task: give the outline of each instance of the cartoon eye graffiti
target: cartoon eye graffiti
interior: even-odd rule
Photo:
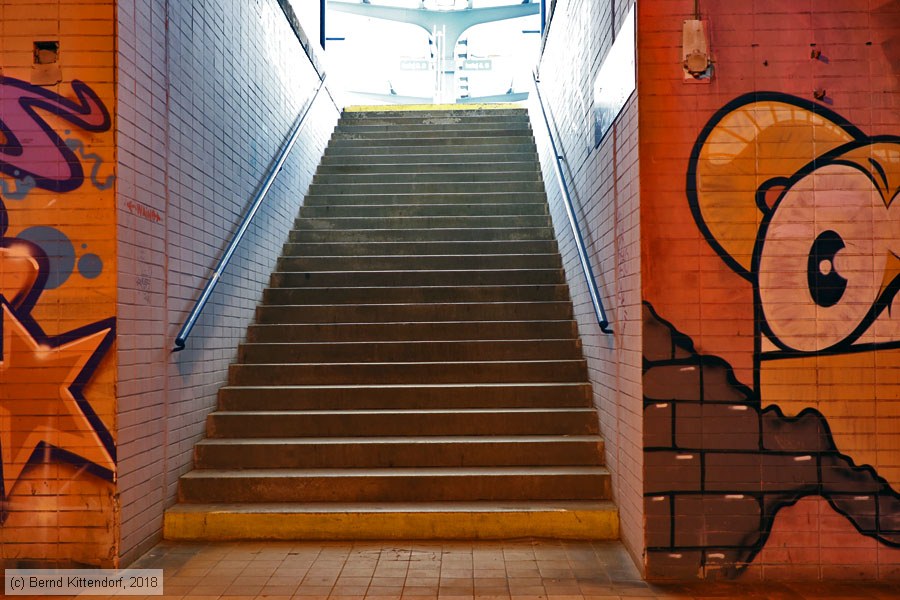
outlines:
[[[761,92],[737,98],[714,115],[696,142],[689,165],[686,188],[693,215],[709,243],[735,272],[754,284],[759,318],[758,329],[769,349],[796,352],[834,351],[858,343],[900,342],[900,311],[889,311],[900,284],[900,203],[892,203],[900,191],[900,139],[895,136],[870,137],[827,108],[782,94]]]
[[[808,287],[814,302],[818,305],[824,307],[831,307],[838,303],[846,290],[848,280],[840,275],[836,270],[835,263],[838,252],[847,247],[839,233],[832,230],[828,230],[819,234],[811,246],[807,263],[807,271]]]
[[[853,338],[875,315],[874,308],[882,292],[891,234],[891,227],[885,202],[866,173],[850,165],[832,164],[813,171],[790,186],[771,211],[769,220],[762,230],[757,271],[760,304],[771,341],[785,349],[812,351],[823,350]]]

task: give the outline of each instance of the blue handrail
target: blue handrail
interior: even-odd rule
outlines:
[[[594,309],[601,331],[605,333],[613,333],[609,326],[609,322],[607,318],[586,249],[567,184],[563,175],[561,163],[562,156],[557,147],[548,115],[543,102],[539,88],[539,77],[533,72],[534,85],[538,102],[547,130],[554,158],[553,162],[556,176],[561,190],[567,215],[574,237],[581,265]]]
[[[216,267],[175,339],[173,352],[184,350],[187,339],[223,274],[238,245],[248,229],[252,220],[256,214],[269,190],[280,172],[289,154],[294,146],[305,123],[306,119],[320,92],[324,87],[325,78],[323,75],[319,84],[293,128],[289,135],[286,143],[279,154],[274,165],[267,174],[242,220],[237,230],[225,250]]]

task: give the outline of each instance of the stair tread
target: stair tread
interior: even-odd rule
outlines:
[[[462,477],[469,476],[488,476],[493,475],[508,476],[598,475],[608,475],[610,471],[604,466],[530,466],[526,467],[514,466],[492,466],[488,467],[406,467],[374,468],[335,468],[294,469],[288,468],[266,469],[197,469],[182,475],[182,479],[253,478],[289,477],[298,478],[315,477],[328,478],[351,477],[408,477],[412,476],[423,477],[448,476]]]
[[[394,512],[485,512],[490,513],[552,511],[617,511],[613,502],[600,500],[584,501],[573,500],[561,501],[532,501],[504,501],[476,502],[469,501],[447,502],[408,502],[350,503],[335,502],[289,503],[242,503],[178,504],[166,510],[170,512],[185,513],[221,512],[272,513],[334,513],[357,512],[387,513]]]
[[[367,367],[409,365],[463,365],[475,362],[481,364],[494,366],[527,363],[536,366],[547,363],[556,364],[561,363],[584,362],[583,358],[573,358],[571,359],[549,359],[533,360],[529,359],[513,360],[491,361],[476,359],[472,361],[459,360],[449,361],[402,361],[358,362],[284,362],[246,363],[234,362],[233,365],[250,366],[295,366],[299,367],[310,366],[327,366],[331,368],[336,368],[363,365]]]
[[[485,382],[483,383],[462,383],[430,384],[426,383],[406,384],[402,383],[390,384],[341,384],[323,385],[319,384],[299,385],[286,385],[282,384],[266,386],[254,385],[226,385],[221,389],[237,389],[248,390],[252,389],[263,390],[286,389],[284,390],[299,389],[309,390],[314,389],[328,390],[333,389],[359,389],[378,388],[382,389],[401,388],[433,389],[438,388],[456,388],[461,389],[487,387],[582,387],[588,382],[520,382],[498,383]]]
[[[481,408],[447,409],[433,408],[399,409],[317,410],[289,410],[215,411],[212,415],[244,416],[249,415],[259,416],[264,415],[289,415],[293,416],[312,415],[320,416],[329,415],[353,416],[390,414],[409,415],[452,414],[529,413],[593,413],[595,409],[591,407],[563,407],[559,408],[551,407],[529,407],[527,408]]]
[[[571,338],[526,338],[504,339],[483,339],[479,338],[454,340],[437,340],[433,339],[423,340],[363,340],[341,341],[325,341],[307,340],[292,342],[245,342],[241,344],[246,347],[275,346],[344,346],[377,344],[382,345],[425,345],[429,344],[450,345],[477,344],[514,344],[569,341],[577,338]]]
[[[364,306],[368,307],[405,306],[454,306],[458,305],[465,306],[504,305],[517,305],[521,306],[528,305],[572,304],[570,302],[562,300],[552,300],[548,301],[536,300],[534,301],[468,301],[460,302],[446,301],[424,302],[408,302],[404,303],[396,302],[352,303],[338,305],[330,304],[266,304],[260,306],[267,307],[273,307],[277,306],[286,307],[311,308],[318,307],[330,307],[339,306],[343,309],[348,309],[352,307]],[[496,322],[496,320],[492,320],[488,322]]]
[[[409,443],[425,444],[440,443],[476,444],[487,443],[550,442],[593,442],[604,441],[601,435],[569,435],[550,434],[546,435],[501,435],[463,436],[383,436],[361,437],[316,437],[226,438],[204,438],[197,445],[227,445],[231,446],[254,445],[317,445],[326,444],[330,445],[349,444],[386,444]]]

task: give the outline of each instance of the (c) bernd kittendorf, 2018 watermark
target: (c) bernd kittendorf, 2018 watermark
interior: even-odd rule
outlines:
[[[4,591],[7,596],[60,595],[102,595],[106,596],[115,595],[163,595],[163,569],[126,569],[122,570],[102,569],[7,569],[4,573]]]

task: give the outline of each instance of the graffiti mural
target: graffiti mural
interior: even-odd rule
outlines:
[[[113,564],[115,543],[114,504],[116,470],[114,365],[110,352],[115,340],[115,275],[108,267],[115,255],[114,188],[112,118],[101,96],[88,84],[77,80],[49,89],[10,77],[0,77],[0,340],[0,550],[5,561],[27,559]]]
[[[894,201],[900,192],[900,137],[869,136],[836,113],[820,105],[785,94],[758,92],[739,96],[712,116],[695,143],[688,164],[686,191],[690,209],[702,235],[728,267],[745,281],[754,303],[753,381],[741,383],[726,360],[697,352],[692,341],[646,304],[644,318],[644,365],[647,549],[659,566],[688,554],[700,569],[735,577],[746,569],[766,544],[779,510],[811,495],[823,498],[861,533],[889,547],[900,547],[900,327],[894,304],[900,282],[900,208]]]
[[[53,115],[89,132],[108,131],[111,122],[109,112],[96,94],[84,82],[74,81],[71,86],[77,100],[70,100],[51,91],[17,79],[0,76],[0,133],[4,140],[0,148],[0,172],[23,182],[26,187],[36,187],[58,192],[67,192],[78,188],[84,180],[84,170],[75,150],[79,150],[84,158],[84,145],[76,139],[68,143],[50,126],[43,113]],[[94,155],[96,161],[100,156]]]

